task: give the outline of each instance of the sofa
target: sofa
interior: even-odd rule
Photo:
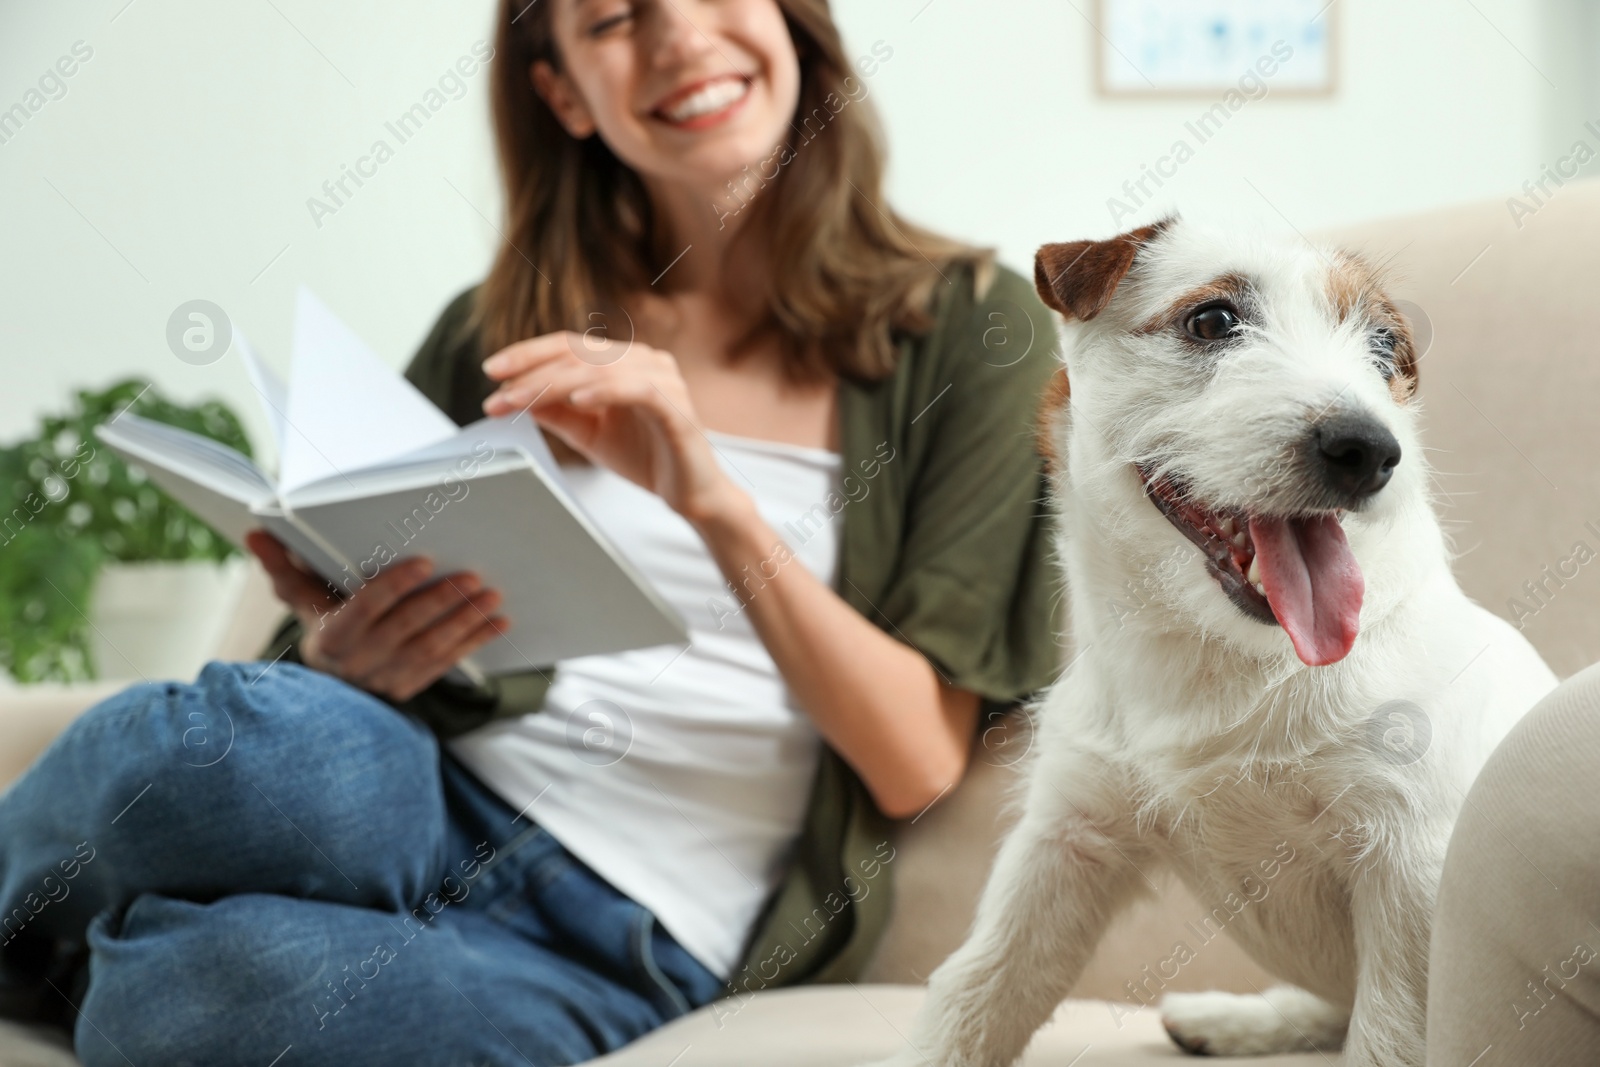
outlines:
[[[1472,204],[1317,235],[1385,264],[1426,349],[1419,368],[1426,434],[1441,510],[1456,549],[1456,572],[1470,596],[1520,625],[1559,675],[1569,675],[1600,657],[1600,567],[1584,565],[1600,546],[1600,467],[1591,460],[1600,438],[1600,368],[1589,302],[1600,287],[1600,181],[1565,185],[1534,214],[1515,221],[1503,201]],[[1007,802],[1030,743],[1027,720],[1016,716],[978,738],[971,771],[958,789],[923,815],[896,827],[894,918],[874,958],[857,983],[774,991],[705,1008],[598,1062],[608,1067],[840,1067],[889,1055],[905,1041],[927,974],[962,940],[999,839],[1013,816]],[[1148,1002],[1167,991],[1213,988],[1249,992],[1272,981],[1224,936],[1197,949],[1195,958],[1170,978],[1162,962],[1212,908],[1169,882],[1160,895],[1131,906],[1110,930],[1072,995],[1030,1047],[1025,1064],[1086,1067],[1151,1064],[1179,1059]],[[110,690],[107,686],[0,688],[0,786],[14,778],[72,717]],[[259,574],[247,590],[217,656],[247,658],[260,646],[277,613]],[[73,1064],[64,1040],[0,1023],[0,1067]],[[1260,1066],[1334,1061],[1337,1057],[1286,1056],[1251,1059]]]

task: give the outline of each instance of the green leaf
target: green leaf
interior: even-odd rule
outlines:
[[[152,484],[142,470],[125,463],[94,436],[94,428],[124,410],[216,439],[248,456],[253,454],[238,417],[225,404],[211,399],[189,407],[167,400],[142,379],[129,379],[98,391],[78,391],[72,411],[42,419],[36,436],[0,450],[0,664],[21,681],[70,681],[93,677],[87,641],[89,605],[95,578],[104,562],[220,560],[239,554],[231,544]]]

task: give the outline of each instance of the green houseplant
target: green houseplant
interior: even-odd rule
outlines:
[[[42,419],[35,436],[0,449],[0,665],[19,681],[78,681],[96,676],[91,605],[97,578],[111,562],[180,561],[224,561],[239,554],[235,548],[148,481],[142,470],[126,464],[94,436],[94,428],[125,410],[208,436],[249,455],[251,450],[238,418],[224,403],[209,400],[189,407],[165,399],[145,380],[127,379],[99,391],[78,391],[71,411]]]

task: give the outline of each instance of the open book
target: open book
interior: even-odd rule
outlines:
[[[255,527],[273,534],[348,598],[394,561],[421,554],[432,558],[437,575],[471,569],[505,598],[499,611],[513,621],[510,631],[475,653],[466,669],[496,675],[544,667],[564,658],[688,641],[684,622],[597,528],[571,494],[542,434],[530,415],[485,419],[461,429],[303,288],[298,293],[289,384],[277,378],[236,330],[233,338],[264,405],[277,442],[280,468],[276,482],[241,453],[205,437],[124,412],[97,430],[101,439],[127,460],[145,469],[152,481],[237,545]]]

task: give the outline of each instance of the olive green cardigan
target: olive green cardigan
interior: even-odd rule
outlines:
[[[843,484],[829,506],[843,518],[835,589],[856,611],[923,653],[950,684],[979,694],[992,714],[1050,683],[1057,671],[1059,583],[1049,544],[1045,482],[1033,437],[1034,417],[1048,378],[1058,364],[1055,323],[1028,281],[1002,267],[984,294],[975,294],[972,270],[954,271],[936,296],[935,323],[924,336],[901,338],[897,369],[882,382],[841,381],[838,402]],[[894,854],[887,827],[858,778],[835,753],[825,750],[789,873],[751,935],[743,968],[728,981],[732,993],[804,982],[845,980],[859,974],[887,921]],[[492,386],[479,367],[486,354],[465,326],[476,290],[465,291],[446,308],[405,374],[460,425],[476,420]],[[553,669],[495,678],[483,689],[442,681],[403,706],[443,738],[453,737],[495,719],[539,712]],[[282,630],[269,653],[296,658],[299,634],[293,624]]]

